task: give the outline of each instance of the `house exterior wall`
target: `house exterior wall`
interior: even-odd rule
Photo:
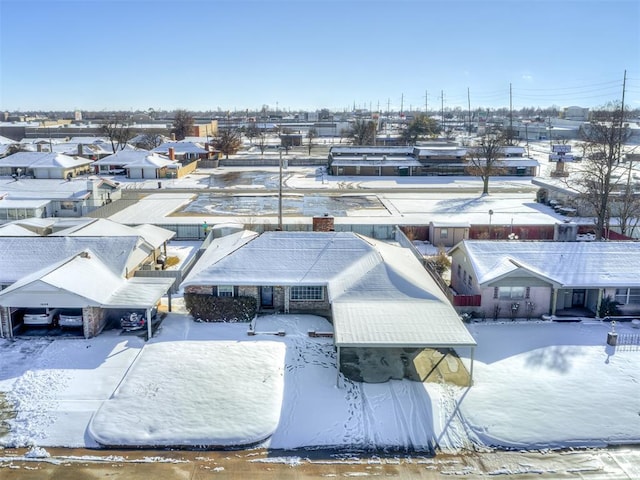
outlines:
[[[511,307],[515,304],[519,304],[516,315],[519,318],[539,318],[550,313],[552,288],[549,286],[530,286],[529,291],[529,298],[517,299],[504,299],[494,298],[494,287],[484,287],[481,292],[481,305],[480,309],[483,317],[490,318],[512,318],[513,315]],[[523,286],[515,283],[512,286]]]

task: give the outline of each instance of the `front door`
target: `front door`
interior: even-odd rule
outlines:
[[[273,286],[262,286],[260,291],[261,297],[261,307],[266,308],[273,307]]]
[[[572,307],[583,307],[585,304],[585,295],[586,293],[585,289],[577,289],[579,290],[574,289],[572,295]]]

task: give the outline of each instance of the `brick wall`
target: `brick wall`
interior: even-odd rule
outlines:
[[[96,336],[104,327],[106,323],[106,310],[98,307],[85,307],[83,310],[84,325],[83,326],[85,338],[90,338]]]

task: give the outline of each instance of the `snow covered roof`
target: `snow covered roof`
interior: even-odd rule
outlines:
[[[0,284],[11,284],[23,277],[46,266],[68,258],[82,251],[89,249],[118,276],[123,276],[138,266],[141,254],[135,254],[140,237],[63,237],[47,236],[45,237],[0,237]]]
[[[37,236],[41,236],[36,233],[23,226],[13,223],[12,224],[2,225],[0,227],[0,236],[5,237],[16,237]],[[2,202],[0,202],[0,209],[2,206]]]
[[[164,295],[174,282],[174,278],[133,278],[128,280],[114,273],[101,259],[88,249],[27,275],[0,292],[0,306],[40,306],[44,300],[56,307],[73,307],[96,306],[112,308],[151,307]]]
[[[452,253],[459,248],[467,252],[469,260],[473,266],[478,283],[485,285],[515,271],[527,271],[534,276],[543,277],[563,287],[583,288],[606,287],[640,287],[640,279],[637,268],[640,263],[640,243],[634,242],[561,242],[539,241],[467,241],[462,242],[452,249]]]
[[[0,164],[4,166],[19,167],[35,169],[44,168],[73,168],[83,166],[92,163],[91,160],[83,158],[76,158],[56,152],[17,152],[0,160]]]
[[[436,156],[443,157],[441,156],[452,157],[461,157],[465,156],[467,152],[466,148],[462,148],[458,146],[452,145],[448,145],[444,146],[415,146],[417,153],[420,157],[427,156]]]
[[[371,156],[366,158],[354,156],[340,156],[333,159],[331,163],[332,166],[358,166],[381,167],[392,166],[407,167],[414,166],[418,167],[422,165],[418,160],[410,157],[393,157]]]
[[[129,164],[139,164],[147,162],[146,157],[152,157],[155,159],[161,159],[166,162],[173,163],[168,158],[153,154],[146,150],[132,150],[126,149],[107,156],[94,162],[93,165],[121,165],[126,166]]]
[[[406,249],[363,237],[350,232],[266,232],[259,236],[252,232],[239,232],[213,241],[184,282],[181,287],[219,285],[327,286],[328,299],[332,304],[336,346],[387,346],[400,344],[418,346],[474,346],[475,343],[446,297],[413,255]]]
[[[332,146],[330,149],[330,154],[342,156],[343,155],[357,156],[368,155],[403,155],[408,156],[413,154],[414,147],[406,146],[389,146],[385,147],[381,146]]]
[[[117,275],[102,262],[92,251],[87,249],[74,255],[35,271],[23,277],[4,290],[0,291],[0,304],[4,306],[32,306],[34,300],[39,306],[43,299],[53,291],[63,304],[56,304],[55,307],[80,307],[90,305],[97,306],[106,303],[111,294],[127,282],[123,277]],[[60,295],[61,291],[65,291],[67,295]]]
[[[14,199],[9,197],[5,197],[0,200],[0,209],[33,209],[42,208],[50,204],[52,202],[50,200],[36,199]]]
[[[8,193],[11,199],[36,199],[59,200],[82,200],[88,195],[88,183],[86,179],[82,178],[69,181],[61,179],[40,179],[22,178],[15,180],[10,177],[0,178],[0,192]]]
[[[198,154],[203,153],[208,153],[208,150],[204,149],[201,145],[193,142],[183,141],[178,142],[169,142],[165,143],[151,150],[151,152],[167,154],[169,150],[169,148],[173,148],[176,155],[190,153],[194,153]]]
[[[142,238],[154,248],[158,248],[167,241],[175,236],[175,232],[163,228],[150,225],[142,225],[135,227],[125,225],[106,219],[94,219],[89,222],[74,225],[66,229],[58,231],[51,235],[60,236],[96,237],[138,236]]]
[[[114,308],[129,308],[138,306],[151,307],[155,305],[167,292],[176,280],[172,277],[167,278],[161,277],[133,277],[121,285],[119,289],[112,293],[103,306]]]

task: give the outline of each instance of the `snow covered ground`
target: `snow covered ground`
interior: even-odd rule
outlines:
[[[444,384],[392,381],[381,384],[360,384],[337,378],[335,354],[331,339],[308,338],[307,331],[331,329],[321,317],[298,315],[276,315],[258,318],[255,336],[247,336],[247,324],[198,324],[184,314],[170,313],[148,345],[135,335],[122,335],[112,329],[93,339],[36,339],[0,340],[0,393],[15,410],[15,418],[4,421],[9,432],[0,438],[0,445],[98,447],[97,440],[111,444],[176,445],[248,443],[272,435],[263,445],[273,448],[291,448],[308,446],[428,449],[436,445],[451,450],[481,446],[533,448],[640,442],[640,348],[631,346],[606,347],[608,325],[540,322],[470,324],[470,328],[478,343],[474,372],[475,385],[469,389]],[[639,334],[628,324],[616,328],[622,334]],[[272,334],[280,330],[287,332],[285,337]]]

